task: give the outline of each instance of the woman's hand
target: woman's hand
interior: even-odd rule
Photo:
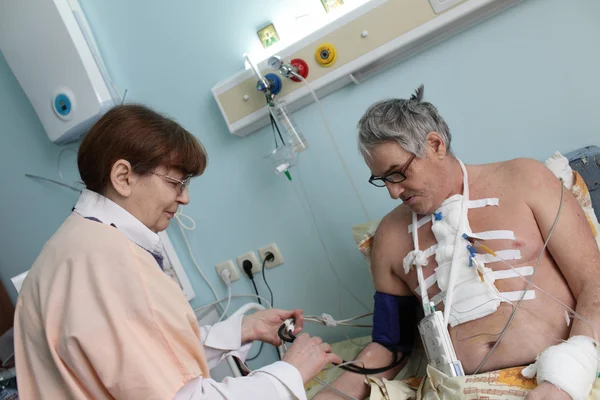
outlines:
[[[285,354],[282,360],[297,368],[305,384],[317,375],[324,367],[330,363],[334,363],[339,364],[343,362],[339,356],[333,353],[330,345],[323,342],[321,338],[317,337],[310,337],[307,333],[300,334]]]
[[[276,309],[260,310],[248,316],[244,316],[242,322],[242,343],[256,340],[277,346],[281,345],[281,340],[278,335],[278,330],[285,320],[289,318],[295,318],[295,327],[294,336],[302,330],[304,319],[302,315],[302,310],[297,309],[292,311]]]

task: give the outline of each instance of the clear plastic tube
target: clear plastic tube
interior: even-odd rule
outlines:
[[[307,149],[308,147],[306,140],[300,132],[298,132],[292,119],[290,114],[287,110],[286,103],[275,99],[269,109],[280,129],[282,129],[289,140],[289,143],[295,152],[299,153]]]

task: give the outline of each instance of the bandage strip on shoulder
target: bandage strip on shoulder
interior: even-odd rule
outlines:
[[[416,297],[412,296],[397,296],[376,292],[374,298],[374,309],[373,324],[372,341],[381,344],[389,350],[393,352],[399,351],[407,355],[412,351],[414,344],[415,328],[417,324],[417,307],[418,301]]]

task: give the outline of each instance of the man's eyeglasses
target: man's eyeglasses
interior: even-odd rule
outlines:
[[[151,173],[162,178],[168,182],[174,185],[180,194],[184,193],[184,189],[188,186],[190,182],[192,177],[187,177],[186,179],[182,180],[174,178],[170,176],[153,172]]]
[[[411,154],[409,159],[401,169],[400,171],[390,173],[382,177],[378,177],[373,175],[369,178],[369,183],[377,187],[386,187],[386,181],[395,184],[400,183],[406,180],[406,176],[405,174],[410,165],[417,155]]]

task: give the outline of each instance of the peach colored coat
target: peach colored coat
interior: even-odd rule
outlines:
[[[17,302],[15,321],[15,353],[20,397],[28,400],[43,399],[172,399],[182,386],[198,376],[209,377],[209,370],[200,338],[200,332],[195,315],[179,287],[159,269],[151,254],[131,241],[116,228],[72,214],[47,243],[26,278]]]

